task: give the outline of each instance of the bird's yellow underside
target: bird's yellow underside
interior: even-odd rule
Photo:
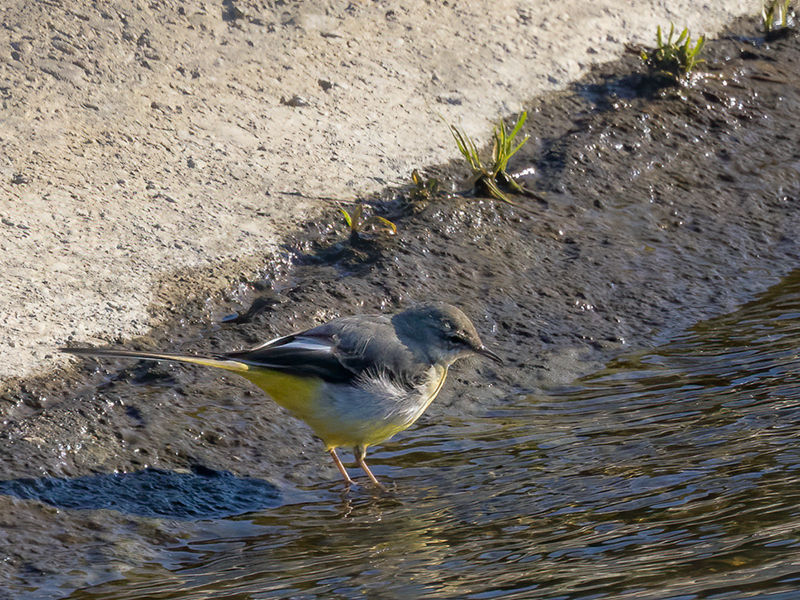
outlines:
[[[158,355],[164,358],[189,363],[218,368],[239,374],[252,382],[268,394],[275,402],[291,411],[300,411],[316,398],[316,393],[322,384],[321,380],[314,378],[296,376],[273,370],[251,365],[230,359],[216,359],[178,355]]]
[[[320,387],[324,384],[320,379],[293,375],[261,367],[248,365],[234,360],[220,360],[191,357],[180,357],[183,361],[222,369],[239,374],[258,386],[279,405],[300,417],[315,412],[319,408]],[[315,432],[325,444],[328,450],[342,446],[368,446],[385,440],[407,428],[411,423],[401,425],[383,421],[368,424],[369,435],[365,438],[351,439],[340,431],[327,430],[324,423],[316,421]],[[426,401],[420,405],[419,409],[412,422],[421,415],[438,394],[445,382],[447,370],[443,369],[440,377]]]

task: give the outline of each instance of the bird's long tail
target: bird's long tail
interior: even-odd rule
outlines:
[[[62,352],[79,355],[131,358],[160,361],[175,361],[219,368],[230,371],[242,373],[251,370],[248,365],[237,361],[223,358],[147,352],[107,348],[79,347],[63,347],[58,349]]]

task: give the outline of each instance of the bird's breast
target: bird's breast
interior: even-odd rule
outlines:
[[[363,378],[353,384],[336,384],[324,383],[315,398],[303,406],[294,408],[288,407],[296,416],[308,423],[328,448],[343,446],[367,446],[381,442],[407,428],[417,420],[439,393],[446,377],[446,368],[432,366],[421,383],[409,389],[385,376],[378,375]]]

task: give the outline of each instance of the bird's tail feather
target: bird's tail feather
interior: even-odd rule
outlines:
[[[241,372],[251,370],[247,364],[234,360],[211,357],[137,351],[108,348],[78,347],[61,347],[59,351],[76,355],[132,358],[159,361],[175,361],[219,368],[230,371]]]

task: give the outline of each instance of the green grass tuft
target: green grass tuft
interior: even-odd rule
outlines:
[[[349,229],[350,243],[359,241],[367,230],[382,230],[394,236],[398,232],[395,224],[383,217],[376,215],[365,216],[364,205],[361,203],[357,203],[351,212],[339,206],[339,210],[342,214]]]
[[[509,159],[530,139],[527,135],[517,143],[516,139],[522,128],[527,118],[527,111],[522,111],[510,131],[502,121],[494,128],[493,137],[492,162],[491,166],[484,165],[480,157],[476,144],[465,132],[453,125],[448,125],[459,150],[468,164],[473,174],[475,186],[484,188],[491,197],[513,205],[513,203],[499,187],[498,183],[503,184],[515,192],[520,193],[525,192],[506,171]]]
[[[763,0],[761,13],[763,30],[767,34],[772,33],[779,29],[785,29],[789,27],[790,7],[790,0]]]
[[[697,58],[705,45],[705,36],[701,35],[693,45],[688,29],[684,28],[677,38],[673,40],[675,32],[674,24],[670,24],[669,33],[665,41],[660,25],[657,27],[656,42],[656,48],[650,53],[641,51],[641,57],[646,66],[654,73],[667,76],[677,81],[688,76],[704,59]]]

